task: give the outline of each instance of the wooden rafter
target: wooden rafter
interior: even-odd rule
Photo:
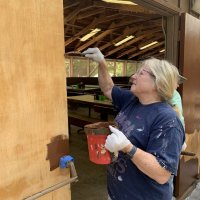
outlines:
[[[155,57],[159,59],[165,59],[164,56],[164,52],[160,52],[151,56],[154,57]]]
[[[69,1],[69,4],[65,4],[63,8],[64,10],[67,9],[74,7],[78,5],[79,5],[80,2],[76,2],[70,3]]]
[[[64,24],[65,24],[70,21],[79,14],[77,13],[81,13],[80,12],[89,8],[92,6],[92,2],[90,1],[87,2],[87,5],[85,1],[81,1],[81,3],[77,5],[79,6],[75,7],[77,8],[75,9],[64,18]]]
[[[86,18],[94,16],[98,14],[104,13],[106,11],[103,9],[93,9],[93,10],[89,12],[85,12],[78,15],[77,20],[81,20]]]
[[[142,34],[142,35],[131,40],[130,41],[123,44],[118,47],[117,47],[114,49],[110,51],[106,54],[105,53],[105,57],[109,56],[109,55],[113,54],[122,49],[125,47],[129,46],[137,42],[151,34],[155,33],[156,32],[160,31],[160,29],[156,29],[152,31],[145,31],[147,32]],[[126,53],[124,55],[128,53],[126,51]],[[132,51],[131,49],[130,53]],[[120,55],[116,56],[119,57],[119,56]]]
[[[137,25],[137,23],[139,23],[139,21],[132,21],[131,26],[124,27],[126,28],[124,29],[123,34],[111,41],[99,47],[100,50],[103,50],[114,44],[123,39],[127,36],[131,34],[134,34],[135,32],[143,29],[152,28],[155,26],[153,25],[145,25],[145,21],[144,24]],[[134,25],[135,23],[136,25]]]
[[[97,46],[104,53],[105,57],[110,58],[130,59],[134,56],[133,58],[142,59],[157,53],[157,48],[143,51],[139,51],[139,47],[159,37],[159,42],[164,42],[164,36],[162,30],[161,16],[158,15],[155,11],[151,11],[139,6],[134,6],[128,5],[107,3],[99,0],[64,0],[64,18],[65,50],[66,52],[74,50],[78,50],[81,51],[87,48]],[[96,28],[102,29],[100,32],[84,42],[80,42],[80,38]],[[117,47],[113,45],[130,35],[134,35],[135,38]],[[165,22],[163,26],[166,26]]]
[[[142,54],[150,50],[158,47],[164,44],[164,40],[163,42],[160,42],[150,47],[145,49],[133,54],[128,57],[130,59]]]
[[[111,21],[113,21],[113,19],[118,19],[120,16],[117,14],[118,15],[114,14],[114,15],[110,15],[105,17],[106,16],[101,16],[98,18],[94,18],[92,22],[87,26],[85,27],[74,36],[70,38],[66,41],[65,42],[65,46],[69,45],[71,43],[77,39],[81,36],[88,33],[89,31],[90,30],[97,27],[99,23],[100,24],[104,22]]]
[[[74,36],[65,41],[65,46],[69,45],[71,43],[77,39],[82,35],[87,33],[88,31],[89,30],[95,27],[99,19],[95,18],[96,19],[92,19],[94,20],[87,26],[79,32]]]
[[[111,33],[113,31],[112,28],[113,27],[117,26],[116,25],[114,22],[113,24],[111,24],[109,29],[103,32],[96,37],[84,44],[78,48],[77,49],[78,51],[82,51],[83,50],[97,41],[103,38],[107,35]]]
[[[136,26],[135,28],[132,28],[126,27],[124,31],[123,30],[123,34],[114,39],[115,40],[110,41],[103,45],[98,48],[101,50],[103,50],[112,45],[113,45],[124,38],[128,35],[132,34],[137,30]]]
[[[119,10],[131,12],[138,13],[153,14],[155,14],[155,12],[150,10],[146,9],[145,8],[138,5],[127,5],[129,6],[122,4],[116,4],[106,3],[102,1],[95,1],[94,4],[96,6],[109,8],[113,9],[117,9]]]
[[[137,59],[139,60],[143,60],[152,56],[158,53],[159,51],[159,49],[155,49],[157,50],[154,50],[144,54]]]

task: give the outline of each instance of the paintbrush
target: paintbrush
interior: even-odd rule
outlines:
[[[64,54],[66,56],[84,56],[86,55],[78,51],[71,51]]]

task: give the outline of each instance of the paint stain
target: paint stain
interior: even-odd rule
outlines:
[[[54,136],[51,140],[51,143],[47,144],[47,148],[48,152],[46,160],[49,160],[50,168],[50,172],[58,167],[59,167],[59,162],[61,157],[65,155],[68,155],[69,150],[68,148],[69,144],[68,143],[68,139],[66,135],[59,135],[55,137]]]
[[[136,118],[137,119],[143,119],[141,117],[137,115]]]
[[[160,132],[156,137],[156,139],[159,139],[162,134],[162,132]]]
[[[118,176],[118,180],[120,181],[124,181],[123,180],[121,176]]]
[[[137,131],[140,132],[144,131],[144,127],[140,128],[138,128]]]

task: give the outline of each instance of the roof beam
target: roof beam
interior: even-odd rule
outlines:
[[[140,51],[129,56],[128,59],[130,59],[144,53],[150,50],[158,47],[164,44],[164,41],[160,42],[150,47]]]
[[[157,50],[154,50],[143,55],[139,57],[139,60],[143,60],[148,58],[155,54],[157,54],[159,51],[159,49],[155,49]]]
[[[103,38],[107,35],[114,31],[115,30],[109,29],[105,31],[100,34],[96,37],[95,37],[87,42],[81,46],[77,48],[78,51],[82,51],[83,50],[97,41]],[[114,23],[113,22],[110,26],[111,29],[113,27],[117,24]]]
[[[136,23],[140,22],[139,23],[141,24],[141,21],[133,21],[131,24],[131,26],[127,26],[123,32],[123,35],[121,35],[110,42],[108,42],[105,44],[99,47],[100,50],[103,50],[107,48],[117,42],[121,40],[126,36],[130,34],[134,34],[136,31],[149,28],[152,28],[152,25],[148,25],[144,26],[145,21],[142,25],[139,25],[139,27]]]
[[[75,2],[71,4],[64,5],[63,9],[66,10],[64,9],[68,9],[72,7],[76,6],[81,2]]]
[[[82,35],[87,34],[89,31],[90,30],[98,26],[98,24],[102,23],[106,21],[111,21],[115,19],[115,20],[119,18],[120,17],[119,14],[113,14],[115,15],[111,15],[104,17],[106,16],[101,16],[97,18],[94,18],[94,19],[89,25],[84,28],[74,36],[65,41],[65,46],[69,45],[71,43],[77,39]]]
[[[77,9],[75,9],[66,16],[64,18],[64,24],[68,23],[70,21],[74,18],[77,17],[78,13],[82,12],[82,11],[86,10],[92,6],[93,6],[93,5],[92,1],[86,1],[88,2],[83,1],[82,0],[80,4],[77,4],[79,5],[75,8]]]
[[[144,46],[147,45],[152,42],[157,41],[165,37],[163,35],[160,31],[160,34],[154,35],[152,36],[154,37],[150,37],[146,39],[148,40],[144,42],[139,44],[138,47],[139,49]]]
[[[103,45],[98,48],[101,50],[103,50],[107,48],[112,45],[113,45],[117,42],[121,40],[127,36],[127,35],[132,34],[137,30],[136,26],[135,28],[126,27],[124,31],[123,30],[123,34],[111,41],[106,43],[106,44]]]
[[[120,24],[120,28],[118,24],[114,23],[113,23],[102,33],[96,37],[95,37],[91,40],[86,43],[78,48],[77,50],[81,51],[97,41],[103,38],[107,35],[111,33],[116,29],[123,28],[121,27],[128,25],[126,24],[132,23],[131,21],[123,20],[119,22]]]
[[[160,58],[160,57],[164,55],[164,52],[159,52],[156,54],[152,55],[152,57]]]
[[[94,4],[95,6],[107,8],[116,9],[129,12],[142,13],[151,14],[155,14],[155,12],[151,10],[145,8],[138,5],[127,5],[129,6],[122,4],[108,3],[101,1],[95,1]]]
[[[105,12],[105,9],[95,9],[89,12],[87,12],[87,11],[83,13],[78,15],[77,20],[81,20],[86,18],[91,17],[98,14]]]
[[[106,55],[105,53],[105,57],[115,53],[120,50],[135,43],[148,36],[151,34],[156,33],[154,32],[162,31],[160,30],[162,29],[158,28],[152,31],[147,31],[142,34],[144,35],[140,35],[140,36],[133,39],[128,42],[125,43],[116,48],[115,48],[107,53]],[[125,52],[124,52],[120,55],[117,56],[117,58],[122,57],[122,56],[127,54],[126,50]],[[132,52],[132,49],[131,50]]]

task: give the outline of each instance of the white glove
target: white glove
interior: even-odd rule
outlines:
[[[123,149],[129,145],[131,143],[123,133],[117,129],[111,126],[109,126],[110,130],[113,133],[107,137],[105,144],[105,148],[109,150],[111,152],[115,152],[115,153]]]
[[[85,51],[81,53],[85,55],[85,57],[87,57],[94,60],[94,61],[99,62],[103,61],[104,60],[104,56],[98,48],[89,48]]]
[[[184,141],[184,145],[183,143],[181,151],[184,151],[187,147],[187,145]]]

